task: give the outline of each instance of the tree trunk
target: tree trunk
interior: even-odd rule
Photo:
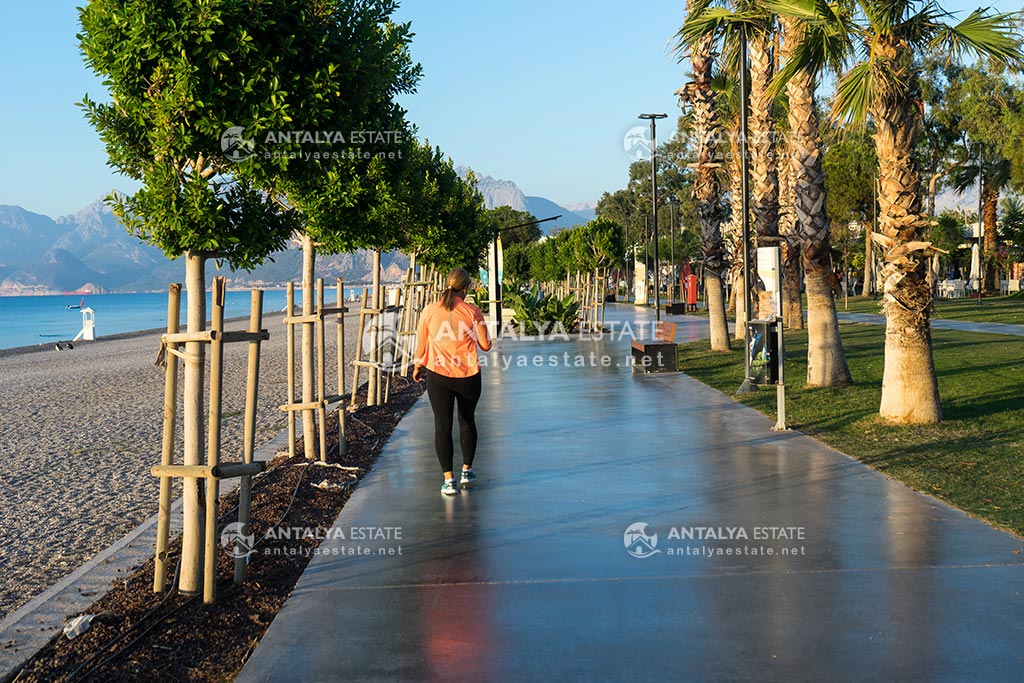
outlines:
[[[795,180],[791,164],[784,163],[779,165],[779,233],[786,239],[780,243],[783,270],[782,275],[782,323],[786,329],[804,329],[803,320],[801,294],[800,249],[795,208],[796,198],[794,184]]]
[[[836,302],[827,272],[808,271],[805,275],[808,301],[808,334],[807,387],[843,386],[852,382],[839,332],[836,310]]]
[[[917,106],[912,93],[916,92],[913,73],[897,65],[913,63],[910,57],[899,52],[905,49],[883,39],[875,48],[878,58],[897,71],[891,78],[907,79],[907,86],[877,93],[871,106],[871,113],[878,129],[874,136],[879,164],[879,230],[890,241],[885,252],[883,310],[887,319],[883,382],[879,415],[895,423],[932,423],[940,421],[942,416],[933,361],[929,319],[932,302],[932,294],[926,276],[928,256],[924,248],[908,249],[909,243],[921,243],[929,219],[921,214],[920,178],[913,156]]]
[[[999,291],[996,275],[995,253],[998,247],[997,228],[997,210],[999,193],[988,178],[987,182],[983,181],[982,204],[982,220],[984,227],[983,246],[984,268],[984,290],[988,292],[995,292]]]
[[[383,320],[383,312],[384,305],[380,280],[381,253],[376,249],[373,253],[373,268],[371,292],[371,307],[379,312],[371,319],[371,343],[370,360],[377,364],[381,361],[381,324]],[[381,375],[379,366],[375,365],[369,368],[367,391],[367,406],[373,406],[382,403],[380,392],[380,381]],[[491,303],[492,307],[498,305]],[[496,299],[493,295],[490,299]]]
[[[183,464],[188,465],[205,465],[204,444],[205,343],[189,342],[184,345],[188,359],[184,363],[183,392]],[[199,478],[184,478],[183,483],[183,512],[182,555],[178,589],[185,595],[197,594],[203,586],[202,569],[204,564],[205,488]],[[187,303],[187,333],[203,332],[206,327],[205,255],[187,252],[185,256]]]
[[[301,347],[302,365],[302,402],[307,403],[314,402],[314,323],[302,323]],[[303,235],[302,306],[303,316],[314,313],[316,249],[313,240],[309,235]],[[311,462],[317,458],[315,414],[313,410],[302,410],[302,418],[304,455],[307,461]]]
[[[873,251],[872,236],[873,228],[871,223],[865,223],[865,257],[864,276],[862,286],[862,296],[866,297],[870,295],[874,276],[873,267]]]
[[[723,283],[719,273],[709,268],[705,268],[704,275],[705,291],[707,298],[709,314],[711,321],[710,329],[711,335],[711,351],[727,351],[731,349],[725,307],[725,301]]]
[[[734,289],[736,293],[735,304],[735,321],[734,338],[739,341],[744,341],[747,319],[747,301],[746,288],[741,272],[734,280]]]
[[[832,291],[835,278],[832,269],[829,219],[827,213],[825,180],[817,119],[814,108],[815,81],[808,73],[800,73],[793,77],[786,85],[789,99],[790,149],[790,163],[794,178],[795,206],[798,233],[802,248],[808,301],[808,386],[836,386],[850,384],[851,378],[838,329],[838,319]],[[787,51],[793,47],[799,36],[799,26],[795,20],[785,20]]]
[[[775,140],[775,125],[773,113],[773,100],[768,91],[773,74],[772,40],[770,36],[755,36],[750,39],[750,138],[748,146],[751,155],[752,195],[751,205],[758,246],[774,246],[776,242],[768,238],[778,237],[779,190],[778,169]]]
[[[786,328],[793,329],[804,329],[801,283],[801,251],[797,237],[795,240],[787,239],[783,244],[783,323]]]
[[[722,202],[722,190],[717,171],[720,164],[716,161],[716,141],[721,132],[717,117],[717,103],[711,86],[714,39],[709,33],[691,51],[692,72],[694,80],[686,84],[678,93],[691,105],[693,116],[693,133],[695,141],[696,162],[693,195],[696,200],[708,305],[711,345],[712,351],[727,351],[730,347],[727,322],[720,274],[728,269],[721,229],[724,213]]]
[[[902,424],[917,424],[938,422],[942,417],[933,361],[930,329],[927,318],[916,312],[907,310],[896,303],[886,304],[885,309],[887,320],[886,329],[885,356],[880,413],[890,421]]]

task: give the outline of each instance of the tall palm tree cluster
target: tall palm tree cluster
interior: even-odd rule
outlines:
[[[839,284],[832,263],[823,156],[815,98],[820,79],[834,77],[829,115],[836,126],[861,126],[871,122],[878,163],[878,232],[871,235],[884,259],[885,360],[880,415],[893,423],[936,423],[942,416],[933,361],[930,328],[932,293],[927,276],[927,262],[934,249],[926,238],[929,221],[922,209],[921,177],[913,152],[923,114],[920,88],[921,55],[941,53],[953,64],[967,57],[983,57],[993,64],[1016,67],[1024,63],[1013,15],[977,9],[960,20],[931,0],[689,0],[684,24],[677,34],[679,53],[692,64],[692,80],[679,91],[682,106],[691,109],[693,142],[696,153],[694,194],[703,209],[698,212],[703,251],[714,274],[725,271],[723,188],[729,185],[734,215],[737,210],[735,164],[727,163],[714,141],[736,138],[736,131],[723,130],[723,122],[736,120],[719,103],[730,99],[725,91],[743,69],[749,69],[749,133],[735,151],[749,156],[752,222],[758,246],[779,244],[799,250],[807,296],[808,386],[840,386],[852,382],[839,335],[834,293]],[[723,304],[709,309],[713,339],[726,322]],[[798,306],[786,310],[791,328],[803,322]],[[746,41],[750,64],[739,63],[739,41]],[[719,178],[726,168],[733,177],[731,184]]]

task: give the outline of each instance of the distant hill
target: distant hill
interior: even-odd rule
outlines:
[[[15,206],[0,206],[0,295],[47,294],[81,290],[96,292],[163,291],[170,282],[180,282],[185,274],[182,259],[170,260],[156,247],[146,244],[128,232],[101,198],[74,214],[55,219]],[[542,197],[526,196],[514,182],[478,174],[478,185],[488,208],[506,205],[520,211],[527,211],[539,219],[561,214],[558,220],[540,225],[544,233],[585,223],[594,217],[593,204],[576,205],[576,212]],[[302,253],[294,246],[272,256],[272,260],[250,272],[217,271],[211,265],[207,275],[224,274],[231,287],[278,287],[299,277]],[[371,277],[372,253],[362,250],[355,253],[317,257],[317,274],[330,285],[339,277],[352,284],[367,282]],[[397,251],[382,257],[383,278],[390,282],[400,281],[408,264],[408,258]],[[461,166],[457,171],[464,179],[469,169]]]
[[[538,219],[561,215],[558,220],[542,224],[541,227],[545,234],[550,234],[554,229],[567,228],[586,223],[594,217],[591,208],[589,216],[577,213],[552,201],[542,197],[526,196],[514,182],[507,180],[499,180],[489,176],[480,174],[475,172],[478,188],[483,196],[486,208],[494,208],[500,206],[508,206],[516,210],[528,212]],[[470,169],[461,165],[456,170],[460,177],[465,178]]]
[[[169,260],[160,249],[144,243],[127,231],[102,200],[98,200],[75,214],[54,219],[14,206],[0,206],[0,295],[49,294],[70,291],[112,292],[163,291],[170,282],[181,282],[184,275],[183,260]],[[223,273],[228,279],[229,287],[276,287],[298,279],[302,260],[301,250],[295,246],[273,255],[272,260],[250,272],[208,269],[209,278]],[[331,286],[339,276],[351,284],[367,282],[371,277],[373,253],[361,250],[356,253],[317,257],[317,274]],[[400,281],[408,265],[407,257],[395,251],[382,257],[382,277],[389,282]]]

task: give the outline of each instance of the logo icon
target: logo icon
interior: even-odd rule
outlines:
[[[651,155],[651,148],[650,129],[646,126],[633,126],[626,133],[623,139],[623,145],[625,153],[634,161],[650,160]]]
[[[624,540],[624,545],[627,551],[631,556],[642,559],[662,552],[656,548],[658,541],[657,533],[647,534],[647,523],[639,522],[630,525],[626,530],[623,536]]]
[[[410,362],[414,352],[413,343],[415,339],[414,335],[399,335],[401,306],[392,306],[385,309],[382,315],[382,324],[379,330],[379,339],[377,325],[371,322],[364,331],[362,345],[364,349],[380,348],[379,360],[383,371],[388,372],[400,371],[403,357]]]
[[[255,544],[253,535],[243,533],[245,529],[243,524],[239,522],[235,522],[226,526],[222,531],[220,539],[221,546],[225,549],[232,558],[247,558],[256,552],[254,548]]]
[[[245,137],[245,131],[243,127],[239,126],[234,126],[225,130],[222,134],[220,139],[222,150],[230,160],[237,163],[247,160],[255,155],[255,144],[253,140]]]

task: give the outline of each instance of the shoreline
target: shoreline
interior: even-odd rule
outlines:
[[[101,342],[126,340],[142,337],[162,335],[166,333],[166,327],[102,335],[92,341],[80,340],[74,344],[84,347],[95,345]],[[47,342],[42,342],[38,344],[0,349],[0,359],[10,357],[50,350],[54,350],[54,344],[59,341],[65,343],[70,340],[54,340]],[[249,321],[248,315],[224,319],[225,325]],[[263,320],[278,318],[285,314],[282,310],[263,314]],[[346,319],[352,314],[346,314]]]

